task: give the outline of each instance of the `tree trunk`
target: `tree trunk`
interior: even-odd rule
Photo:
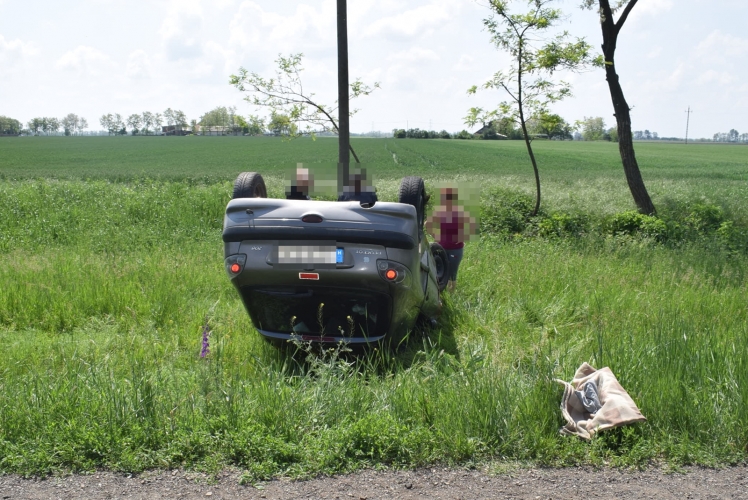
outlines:
[[[541,200],[541,190],[539,172],[530,141],[524,119],[522,119],[521,124],[522,129],[527,150],[530,157],[534,172],[536,187],[536,203],[531,216],[535,217],[538,213]]]
[[[535,206],[530,216],[534,217],[538,215],[541,199],[541,190],[539,173],[535,157],[531,146],[531,142],[528,134],[524,116],[522,93],[522,57],[523,47],[521,42],[520,47],[517,60],[518,60],[518,68],[520,68],[517,75],[518,83],[517,100],[520,122],[527,150],[530,157],[534,172],[536,187],[536,199]]]
[[[619,150],[627,182],[636,206],[641,213],[650,215],[655,213],[655,208],[646,188],[635,155],[631,127],[631,119],[628,105],[625,100],[618,78],[613,65],[606,65],[606,77],[610,91],[617,123],[619,143]]]
[[[619,150],[627,182],[638,211],[644,214],[655,214],[655,208],[643,181],[635,155],[631,127],[630,109],[626,101],[615,69],[614,58],[618,34],[630,10],[636,4],[636,0],[631,0],[618,23],[613,23],[613,16],[608,0],[600,0],[600,4],[603,15],[601,24],[603,37],[603,52],[605,60],[606,79],[608,83],[617,124],[619,143]]]

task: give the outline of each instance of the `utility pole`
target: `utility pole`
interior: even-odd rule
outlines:
[[[342,175],[343,185],[349,185],[350,145],[349,112],[348,48],[347,33],[347,13],[346,0],[337,0],[337,33],[338,55],[338,82],[339,126],[339,168],[342,169]]]
[[[690,106],[689,106],[687,112],[686,110],[687,116],[687,123],[685,139],[685,144],[687,144],[688,140],[688,134],[690,118],[690,114],[693,112],[690,110]]]

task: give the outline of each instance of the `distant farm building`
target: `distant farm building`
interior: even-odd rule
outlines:
[[[498,125],[498,122],[493,121],[483,124],[482,128],[472,134],[477,138],[482,137],[487,134],[489,138],[496,139],[507,139],[507,136],[499,133],[494,129],[494,124]]]
[[[190,127],[186,125],[169,125],[167,126],[162,126],[162,135],[170,135],[183,136],[192,134],[192,131]]]

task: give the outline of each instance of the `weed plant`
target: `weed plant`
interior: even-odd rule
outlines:
[[[342,347],[319,351],[300,344],[277,351],[259,338],[223,270],[220,233],[223,210],[231,192],[231,177],[194,165],[185,173],[147,176],[100,173],[86,180],[70,175],[41,180],[30,173],[7,175],[0,183],[0,343],[0,471],[28,474],[103,468],[126,471],[180,467],[212,471],[231,465],[244,468],[247,483],[279,475],[298,477],[347,472],[364,467],[412,467],[436,463],[469,465],[506,460],[551,465],[594,464],[641,466],[652,463],[721,465],[745,461],[748,450],[748,317],[746,309],[746,217],[738,199],[716,197],[743,182],[727,156],[717,160],[722,175],[696,189],[691,172],[677,169],[667,155],[658,158],[662,185],[677,186],[652,220],[629,211],[630,203],[616,203],[621,188],[586,196],[614,182],[604,175],[593,181],[574,171],[581,158],[607,158],[607,145],[592,145],[587,152],[545,142],[538,150],[554,157],[559,170],[550,172],[544,212],[534,219],[526,218],[528,192],[519,187],[525,163],[503,177],[482,163],[506,146],[505,158],[513,158],[513,145],[435,141],[430,148],[414,141],[360,140],[363,152],[376,147],[383,159],[401,166],[381,172],[379,198],[394,201],[404,165],[432,181],[485,176],[480,240],[467,244],[456,293],[445,296],[445,311],[437,328],[414,332],[400,348],[351,353]],[[604,433],[589,443],[559,436],[561,388],[553,379],[569,380],[584,360],[596,367],[610,366],[648,419],[645,423]],[[269,195],[280,196],[284,185],[278,170],[267,169]],[[323,140],[291,143],[293,147],[328,147]],[[142,138],[145,143],[183,138]],[[583,198],[562,195],[580,189]],[[466,169],[448,167],[461,160]]]

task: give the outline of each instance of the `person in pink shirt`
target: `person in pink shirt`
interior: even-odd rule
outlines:
[[[464,242],[471,234],[475,234],[477,230],[477,222],[458,202],[458,189],[454,187],[445,187],[440,189],[440,204],[426,223],[426,231],[434,235],[435,239],[447,252],[449,259],[449,274],[448,289],[453,291],[456,285],[458,269],[463,255]]]

